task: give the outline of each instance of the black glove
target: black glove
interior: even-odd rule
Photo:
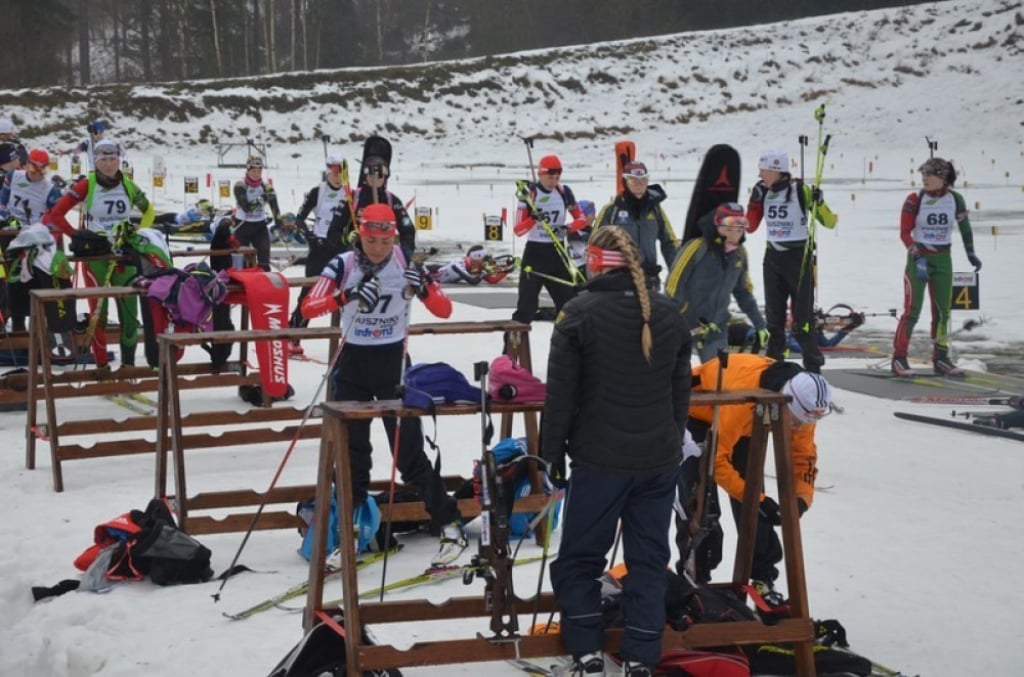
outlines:
[[[361,310],[368,311],[375,307],[379,301],[380,293],[379,282],[375,277],[371,277],[360,282],[353,290],[353,294],[358,300]]]
[[[418,294],[423,288],[425,281],[422,273],[419,267],[415,263],[410,263],[403,272],[403,276],[407,285],[413,292]]]
[[[820,187],[815,186],[811,188],[811,192],[812,204],[821,204],[823,201],[823,193]]]
[[[778,504],[771,496],[766,496],[760,503],[758,511],[760,516],[768,523],[774,526],[781,525],[781,518]]]
[[[759,202],[763,202],[767,191],[767,187],[764,182],[759,180],[755,185],[752,190],[750,198],[750,203]]]
[[[982,262],[972,251],[966,255],[974,268],[975,272],[979,272],[982,267]]]
[[[555,458],[545,458],[548,464],[548,477],[552,485],[557,489],[564,489],[568,486],[568,482],[565,455],[566,454],[562,453]]]
[[[798,498],[797,501],[798,509],[798,513],[801,518],[803,515],[809,508],[808,504],[802,498]]]

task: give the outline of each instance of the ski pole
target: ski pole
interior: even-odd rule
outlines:
[[[535,276],[547,280],[572,287],[577,286],[572,282],[558,277],[535,271],[530,265],[521,267],[521,271],[525,274]]]
[[[382,562],[382,571],[379,601],[383,602],[386,581],[387,567],[392,535],[392,512],[394,508],[396,477],[401,430],[402,417],[398,416],[395,421],[394,435],[392,443],[392,459],[388,495],[388,517],[385,525],[384,554]],[[408,348],[409,334],[407,330],[403,342],[400,379],[397,389],[399,398],[404,396],[404,385]],[[412,299],[410,298],[406,301],[405,326],[408,327],[411,313]]]
[[[333,372],[345,345],[350,330],[355,323],[351,321],[344,331],[337,347],[323,376],[318,384],[313,396],[309,403],[285,453],[258,507],[228,568],[229,571],[235,567],[260,517],[266,506],[268,498],[275,487],[283,471],[301,436],[302,432],[316,405],[328,379]],[[211,596],[215,603],[219,601],[221,593],[230,577],[223,579],[216,592]]]

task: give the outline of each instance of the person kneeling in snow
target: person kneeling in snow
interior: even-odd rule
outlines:
[[[763,388],[790,396],[788,407],[792,420],[791,446],[793,474],[800,517],[813,503],[817,453],[815,439],[816,422],[830,414],[832,401],[831,388],[824,378],[791,362],[778,362],[763,356],[748,354],[732,354],[721,374],[723,391]],[[752,404],[721,406],[714,462],[714,480],[729,496],[733,514],[738,526],[745,485],[745,476],[755,410]],[[785,597],[773,588],[779,573],[776,566],[782,559],[782,548],[774,527],[782,524],[779,504],[772,497],[762,494],[759,506],[751,576],[753,585],[770,606],[785,605]],[[693,392],[715,392],[718,383],[719,359],[715,358],[693,369]],[[704,405],[690,407],[688,427],[697,441],[703,441],[714,418],[714,407]],[[689,533],[681,527],[676,534],[682,561],[676,565],[681,574],[690,548]],[[685,496],[697,475],[684,464],[681,494]],[[714,567],[722,557],[700,553]],[[697,581],[709,581],[710,573],[697,570]]]
[[[300,307],[303,317],[309,319],[341,309],[346,340],[332,376],[331,400],[364,401],[394,398],[409,360],[404,349],[411,299],[417,295],[430,312],[444,319],[451,315],[451,302],[436,283],[427,281],[419,267],[408,261],[396,241],[397,227],[395,212],[387,204],[372,204],[361,211],[355,248],[335,256],[323,270],[319,280]],[[459,556],[467,545],[456,503],[448,493],[423,450],[423,435],[419,418],[403,418],[401,426],[397,463],[404,483],[414,485],[423,497],[434,528],[440,531],[441,546],[432,563],[436,565],[449,564]],[[369,420],[350,421],[349,432],[353,504],[357,510],[367,499],[372,461]],[[390,443],[394,445],[396,423],[394,418],[386,416],[383,420]]]

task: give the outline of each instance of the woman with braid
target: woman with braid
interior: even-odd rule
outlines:
[[[595,230],[587,249],[588,282],[581,293],[565,305],[556,320],[549,354],[547,391],[540,448],[558,485],[565,484],[567,455],[572,467],[559,557],[551,566],[552,585],[562,611],[561,630],[564,644],[575,660],[573,675],[604,675],[600,585],[596,579],[606,570],[606,554],[614,541],[617,523],[621,520],[624,558],[629,573],[624,594],[625,630],[620,650],[626,666],[624,674],[633,677],[650,676],[661,655],[667,565],[670,555],[668,532],[680,462],[681,432],[688,416],[690,374],[690,333],[673,300],[648,288],[637,247],[626,231],[614,225]]]

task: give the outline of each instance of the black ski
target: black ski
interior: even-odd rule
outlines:
[[[904,412],[894,412],[894,416],[901,419],[945,427],[992,436],[1006,438],[1024,442],[1024,434],[989,426],[915,414]]]
[[[739,154],[734,148],[726,144],[718,144],[711,147],[705,155],[696,179],[683,230],[682,242],[701,236],[697,223],[700,218],[715,209],[718,205],[728,202],[737,202],[739,194],[740,171],[741,167]]]

